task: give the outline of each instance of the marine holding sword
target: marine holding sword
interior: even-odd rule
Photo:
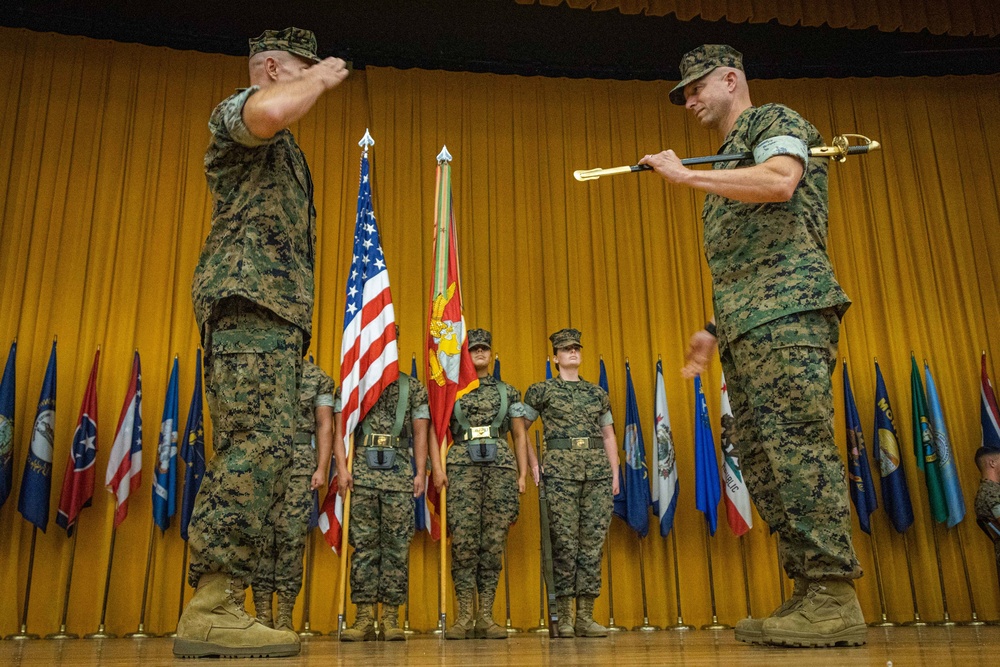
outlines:
[[[714,164],[712,170],[691,170],[670,150],[644,157],[639,164],[650,166],[669,183],[706,191],[703,213],[705,253],[713,280],[714,318],[691,337],[683,374],[689,378],[705,370],[717,344],[736,422],[741,467],[760,515],[778,533],[783,569],[794,582],[794,595],[765,619],[746,619],[737,623],[736,638],[746,642],[810,647],[864,644],[867,630],[853,584],[862,573],[852,545],[846,478],[834,439],[832,377],[836,363],[840,321],[851,302],[836,280],[827,252],[828,214],[827,159],[810,159],[810,149],[823,144],[817,129],[798,113],[780,104],[752,105],[740,53],[725,45],[704,45],[684,54],[680,67],[682,80],[670,93],[671,101],[692,111],[703,126],[725,136],[720,153],[751,152],[752,158]]]

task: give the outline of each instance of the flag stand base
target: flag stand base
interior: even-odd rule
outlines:
[[[65,625],[61,625],[59,632],[47,634],[44,639],[51,640],[76,639],[80,637],[74,633],[67,633]]]
[[[931,625],[930,623],[921,619],[917,615],[913,620],[904,622],[899,625],[906,627],[927,627]]]
[[[175,631],[163,634],[161,637],[164,638],[172,639],[177,637],[178,636],[176,630]]]
[[[877,628],[881,628],[896,627],[900,625],[900,624],[893,622],[888,620],[886,616],[883,614],[880,620],[868,624],[868,627]]]
[[[115,638],[118,636],[116,634],[107,632],[104,624],[101,624],[96,632],[84,635],[84,639],[106,639]]]
[[[673,625],[667,626],[664,630],[673,631],[683,631],[694,630],[695,628],[693,625],[685,624],[682,617],[678,617],[677,622]]]
[[[39,635],[32,633],[28,633],[25,625],[22,625],[19,633],[16,633],[8,635],[3,639],[8,640],[13,640],[17,641],[24,640],[34,640],[39,639]]]
[[[631,631],[638,632],[656,632],[662,629],[658,626],[650,624],[648,618],[643,618],[644,624],[633,627]]]
[[[719,622],[716,616],[713,616],[711,624],[706,624],[700,627],[701,630],[711,630],[715,631],[722,630],[727,630],[732,629],[733,626]]]
[[[308,638],[321,636],[324,634],[321,632],[312,630],[308,621],[303,623],[303,629],[297,633],[300,638]]]
[[[146,632],[143,624],[139,624],[136,632],[124,634],[124,638],[136,639],[155,638],[159,636],[158,634]]]

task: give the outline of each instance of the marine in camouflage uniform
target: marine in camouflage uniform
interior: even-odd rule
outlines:
[[[993,542],[998,575],[1000,577],[1000,451],[982,447],[976,453],[976,463],[981,473],[981,478],[975,501],[975,510],[978,524]]]
[[[198,589],[179,621],[174,653],[179,656],[272,656],[298,653],[297,634],[267,628],[245,613],[245,588],[252,578],[266,541],[263,523],[286,485],[291,467],[302,358],[311,336],[315,223],[312,182],[305,158],[286,126],[302,117],[322,93],[338,84],[347,74],[342,60],[317,58],[315,37],[308,31],[291,28],[281,31],[267,31],[250,42],[250,88],[238,91],[215,107],[209,122],[211,139],[205,158],[206,177],[213,201],[212,225],[194,275],[192,297],[205,357],[205,385],[213,426],[213,450],[195,505],[189,529],[191,557],[189,583]]]
[[[382,602],[382,627],[386,641],[405,640],[405,635],[398,625],[398,607],[406,602],[408,586],[408,550],[414,531],[413,497],[422,493],[426,473],[427,435],[430,418],[427,391],[419,381],[401,372],[398,379],[387,386],[354,433],[353,472],[348,475],[343,443],[335,443],[340,488],[352,488],[349,542],[354,549],[350,566],[351,600],[358,607],[354,625],[341,633],[341,641],[375,640],[374,625],[375,605]],[[410,463],[409,438],[412,434],[416,476]],[[339,415],[342,405],[339,387],[334,406],[334,413]],[[401,391],[406,393],[404,402],[400,402]]]
[[[262,554],[253,582],[253,595],[258,621],[271,625],[272,597],[277,592],[279,610],[273,626],[282,629],[292,629],[292,612],[302,584],[303,557],[309,520],[313,507],[312,488],[318,488],[326,482],[326,470],[329,465],[333,434],[334,381],[323,370],[310,361],[305,361],[303,368],[292,464],[288,476],[288,483],[280,500],[273,507],[268,517],[267,530],[268,543]],[[316,446],[324,450],[318,467]]]
[[[468,346],[479,377],[479,386],[456,401],[450,426],[454,441],[446,457],[446,476],[448,484],[448,529],[452,538],[451,569],[458,607],[456,622],[444,633],[447,639],[483,638],[507,639],[507,631],[493,620],[492,614],[509,526],[518,518],[519,494],[524,491],[527,468],[527,436],[521,419],[526,413],[517,389],[494,378],[490,373],[492,335],[482,328],[468,331]],[[479,616],[473,617],[474,595],[479,592]],[[508,435],[514,435],[516,453],[507,442]]]
[[[545,449],[542,467],[546,493],[552,547],[554,587],[557,600],[560,637],[584,636],[589,637],[607,636],[607,629],[593,621],[593,604],[601,589],[601,554],[612,516],[613,496],[617,491],[618,461],[609,397],[602,388],[579,378],[580,332],[575,329],[563,329],[550,336],[559,367],[559,376],[530,386],[524,397],[527,426],[540,416],[544,427]],[[575,596],[577,604],[577,622],[572,621],[572,603]]]
[[[670,92],[671,101],[693,110],[702,124],[726,136],[719,153],[752,152],[752,159],[714,164],[714,171],[691,170],[680,165],[672,150],[642,159],[669,181],[707,191],[703,212],[705,252],[712,274],[715,320],[692,338],[686,375],[702,371],[717,340],[733,410],[741,467],[759,513],[779,535],[784,571],[796,581],[794,596],[765,620],[746,619],[736,626],[738,640],[807,646],[855,645],[864,643],[866,630],[852,580],[862,575],[853,549],[845,470],[834,440],[832,377],[836,364],[839,323],[850,303],[834,276],[826,248],[828,222],[827,161],[810,159],[808,149],[823,144],[819,131],[795,111],[778,104],[752,107],[739,53],[726,45],[705,45],[685,54],[681,64],[682,81]]]

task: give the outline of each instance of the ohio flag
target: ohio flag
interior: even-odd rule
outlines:
[[[124,521],[128,513],[128,502],[130,494],[139,488],[141,480],[142,457],[141,374],[139,352],[135,351],[130,379],[120,415],[114,441],[111,450],[106,475],[106,488],[115,498],[115,511],[114,524],[116,528]]]

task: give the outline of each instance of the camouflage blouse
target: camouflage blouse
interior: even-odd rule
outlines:
[[[205,172],[213,202],[212,225],[196,268],[192,287],[195,315],[202,332],[217,303],[226,297],[241,296],[266,308],[299,327],[304,333],[304,346],[308,347],[311,334],[313,300],[315,228],[315,208],[313,204],[313,185],[305,157],[289,130],[282,130],[270,139],[262,140],[251,134],[241,118],[246,100],[259,89],[252,87],[240,91],[220,103],[212,113],[209,123],[212,138],[205,157]]]
[[[835,307],[841,317],[851,303],[836,280],[827,252],[828,216],[827,159],[807,160],[803,176],[790,201],[778,203],[744,203],[712,194],[706,196],[703,212],[705,253],[712,273],[715,314],[720,335],[731,340],[760,325],[783,316],[799,312]],[[823,141],[815,127],[794,111],[782,105],[770,104],[747,109],[741,114],[719,150],[719,154],[754,151],[760,163],[776,155],[793,155],[800,159],[808,153],[803,147],[821,146]],[[754,158],[737,162],[714,163],[715,169],[729,169],[754,165]]]
[[[480,379],[479,387],[461,398],[459,402],[463,411],[471,426],[489,426],[498,414],[500,406],[500,394],[497,382],[491,375]],[[473,464],[466,445],[459,443],[451,446],[447,456],[447,465],[487,465],[517,470],[516,459],[511,446],[498,446],[496,461],[488,464]],[[521,402],[520,391],[505,382],[507,393],[507,414],[499,426],[501,437],[507,437],[511,430],[511,422],[512,418],[525,416],[525,408]],[[454,435],[462,429],[454,415],[449,425]]]
[[[531,385],[527,391],[524,400],[526,417],[530,422],[541,416],[545,440],[581,437],[602,437],[602,427],[613,424],[608,394],[598,386],[583,380],[569,382],[558,377]],[[580,481],[611,478],[611,465],[603,448],[582,450],[547,450],[544,455],[543,466],[545,476]]]

